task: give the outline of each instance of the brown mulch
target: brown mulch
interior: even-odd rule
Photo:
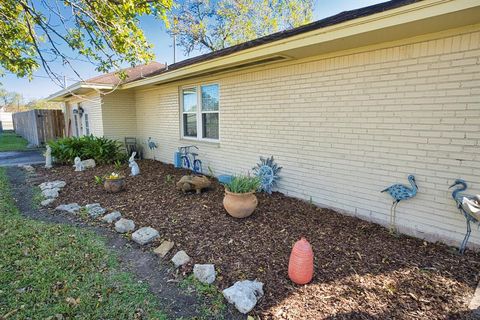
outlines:
[[[468,303],[479,280],[480,254],[468,250],[463,257],[446,245],[429,243],[407,236],[393,236],[383,227],[329,210],[318,208],[306,202],[277,193],[272,195],[258,194],[259,206],[251,217],[240,220],[230,217],[222,207],[223,187],[215,181],[211,190],[198,194],[185,194],[175,189],[175,184],[186,171],[152,160],[139,161],[141,176],[127,178],[127,190],[118,194],[108,194],[94,182],[94,175],[103,175],[114,170],[112,166],[102,166],[80,173],[74,172],[71,166],[57,167],[48,171],[42,168],[37,171],[45,175],[47,180],[61,179],[68,182],[55,204],[76,202],[82,205],[98,202],[107,209],[121,211],[123,216],[134,220],[137,227],[150,226],[158,230],[162,239],[174,240],[177,250],[185,250],[192,258],[192,263],[214,263],[219,274],[216,284],[223,289],[242,279],[257,279],[264,283],[265,295],[252,313],[264,319],[428,319],[474,318],[468,312]],[[311,243],[315,254],[315,277],[309,285],[295,286],[287,277],[288,260],[292,244],[304,235]],[[123,172],[128,175],[128,167]]]

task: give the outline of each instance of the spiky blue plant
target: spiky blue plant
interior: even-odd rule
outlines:
[[[274,160],[273,156],[265,158],[260,156],[260,161],[253,169],[253,173],[261,179],[261,183],[259,191],[263,191],[269,193],[267,194],[272,194],[272,190],[277,184],[277,182],[280,178],[278,174],[282,168],[277,165]]]

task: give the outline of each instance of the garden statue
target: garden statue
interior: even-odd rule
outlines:
[[[467,185],[465,181],[461,179],[457,179],[449,188],[460,186],[452,192],[452,198],[456,201],[457,207],[464,216],[466,220],[467,227],[467,231],[463,240],[460,246],[459,252],[463,254],[466,248],[471,232],[471,222],[479,224],[480,222],[480,195],[474,196],[459,194],[467,189]]]
[[[81,157],[75,157],[74,162],[75,171],[83,171],[85,170],[84,165],[80,158]]]
[[[129,166],[131,169],[131,176],[136,176],[140,174],[140,169],[138,165],[135,160],[136,151],[135,153],[134,151],[129,159]]]
[[[50,146],[48,145],[46,146],[45,159],[45,168],[52,168],[52,151]]]
[[[314,256],[312,248],[308,241],[304,238],[302,238],[294,244],[290,257],[289,261],[288,270],[288,275],[291,280],[295,283],[301,285],[309,283],[312,280],[314,271]]]
[[[158,146],[156,145],[158,144],[153,141],[152,137],[149,137],[147,141],[148,148],[152,151],[154,151]],[[154,156],[154,160],[156,160],[155,157],[155,153]]]
[[[395,232],[395,213],[396,207],[400,201],[408,199],[413,197],[417,194],[418,188],[415,179],[414,175],[409,175],[408,180],[413,188],[410,188],[402,184],[395,184],[381,191],[382,192],[387,192],[391,195],[394,200],[392,204],[390,215],[390,228],[391,232]]]
[[[185,175],[178,181],[176,185],[178,190],[182,190],[184,193],[191,190],[196,190],[197,194],[201,193],[201,190],[210,187],[211,183],[209,179],[205,176]]]
[[[279,178],[278,174],[282,168],[277,165],[274,160],[273,155],[269,158],[260,157],[260,163],[257,163],[257,166],[253,168],[253,172],[261,179],[261,183],[260,190],[266,192],[271,195],[272,191],[272,188],[276,186],[277,180],[281,179]]]
[[[150,136],[148,139],[148,145],[149,149],[153,151],[155,148],[156,150],[158,146],[157,145],[152,139]]]

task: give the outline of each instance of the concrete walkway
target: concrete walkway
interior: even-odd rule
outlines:
[[[45,162],[45,159],[43,155],[43,150],[31,150],[29,151],[22,151],[0,152],[0,167],[12,166],[32,164],[40,164]]]

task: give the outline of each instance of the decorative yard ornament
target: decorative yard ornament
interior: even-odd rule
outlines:
[[[185,175],[178,181],[176,185],[178,190],[182,190],[185,194],[186,192],[191,190],[195,190],[197,194],[201,193],[201,190],[210,187],[211,183],[209,179],[205,176],[195,175]]]
[[[417,194],[418,188],[415,179],[414,175],[409,175],[408,180],[413,188],[410,188],[402,184],[395,184],[381,191],[382,192],[387,192],[391,195],[394,200],[391,207],[390,216],[390,230],[395,233],[395,223],[396,207],[400,201],[408,199],[413,197]]]
[[[314,256],[312,248],[308,241],[303,237],[294,244],[290,257],[289,261],[288,272],[289,278],[295,283],[301,285],[309,283],[312,280],[314,271]]]
[[[272,189],[276,186],[277,182],[280,178],[278,174],[282,168],[277,165],[274,160],[273,155],[269,158],[260,157],[260,163],[257,163],[257,166],[253,168],[253,172],[261,179],[261,183],[260,190],[266,192],[271,195]]]
[[[471,222],[479,224],[480,222],[480,195],[474,196],[459,194],[467,189],[467,183],[462,179],[458,179],[448,188],[452,188],[458,186],[452,193],[452,197],[455,201],[459,210],[464,216],[466,220],[467,227],[467,231],[463,240],[460,246],[459,252],[463,254],[466,248],[471,232]]]
[[[46,146],[45,159],[45,168],[52,168],[52,151],[50,146],[48,145]]]
[[[140,174],[140,170],[138,165],[135,160],[136,151],[135,153],[134,151],[129,159],[129,166],[131,169],[131,176],[136,176]]]
[[[158,148],[157,144],[153,141],[151,137],[149,137],[147,142],[149,149],[153,151],[154,150]]]
[[[152,151],[156,149],[157,149],[158,146],[157,145],[152,139],[150,136],[147,141],[148,148]],[[155,154],[154,156],[154,160],[156,160],[155,158]]]
[[[85,170],[84,165],[80,158],[81,157],[75,157],[74,162],[75,171],[83,171]]]

